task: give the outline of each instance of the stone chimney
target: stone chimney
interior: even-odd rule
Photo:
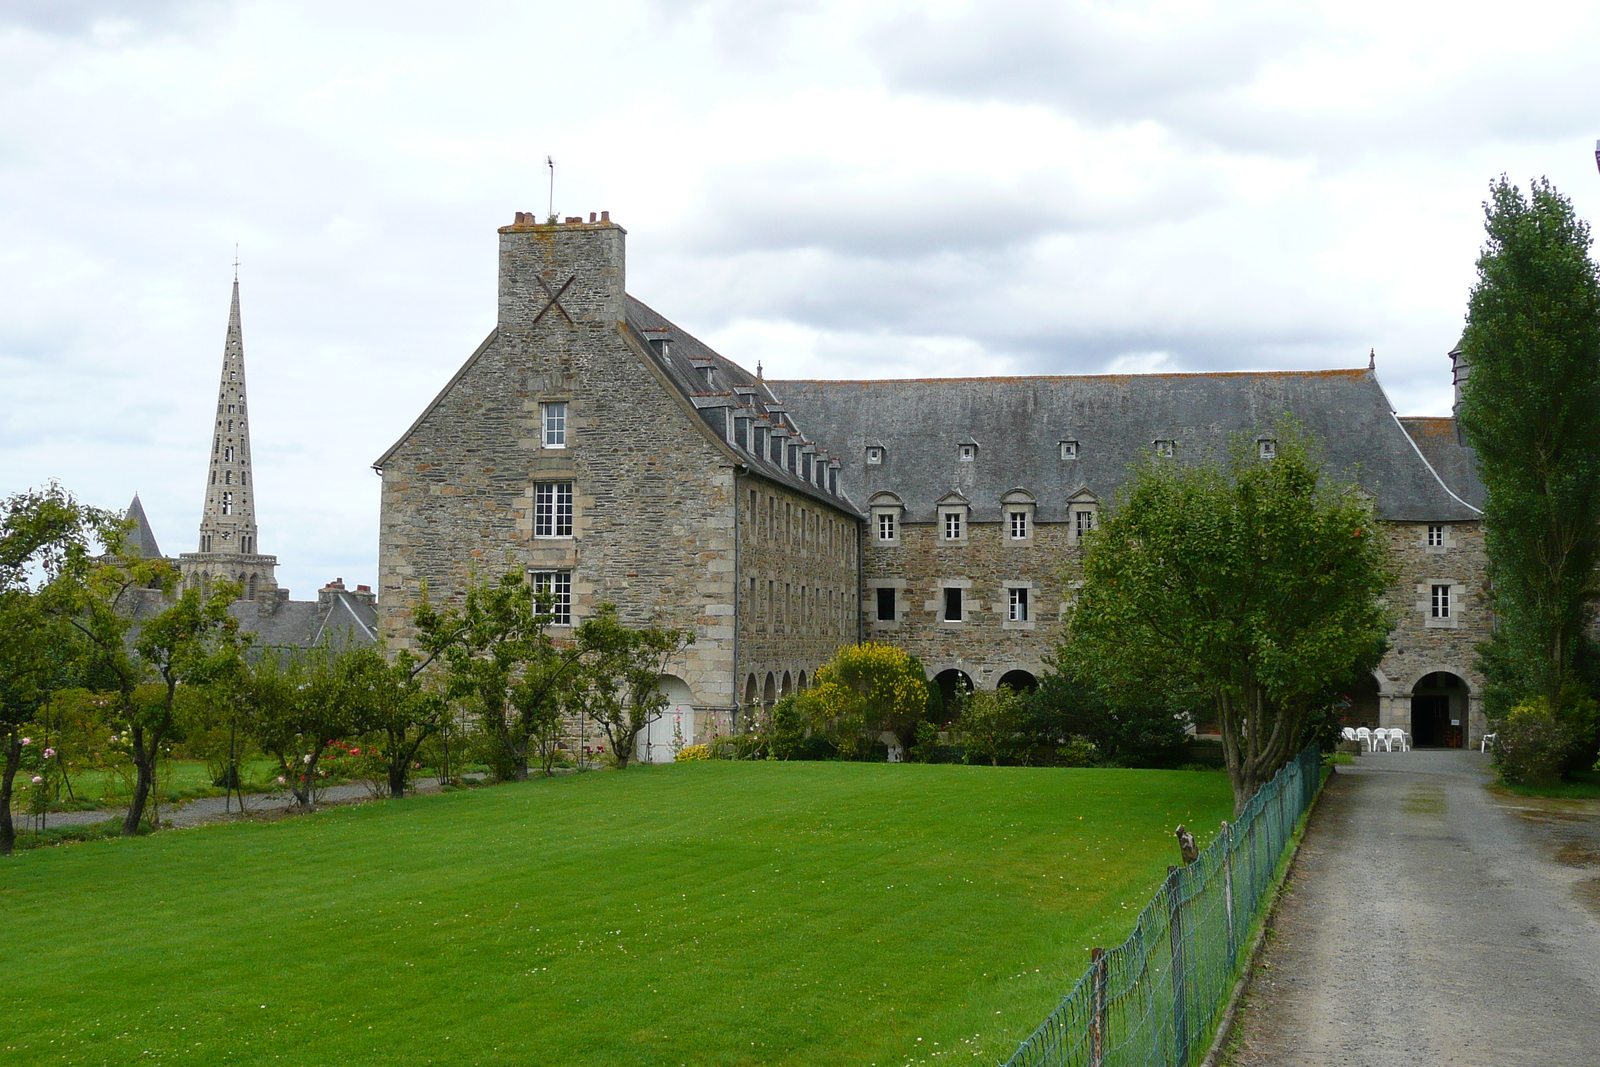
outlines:
[[[607,211],[586,221],[575,216],[554,224],[538,222],[532,213],[518,212],[512,225],[500,228],[500,251],[498,327],[503,333],[522,340],[549,329],[583,329],[591,324],[611,326],[625,319],[625,229],[611,222]]]
[[[331,609],[337,596],[346,592],[345,586],[341,578],[336,578],[319,589],[318,595],[318,614],[325,617]]]
[[[1459,344],[1448,353],[1452,363],[1452,371],[1454,391],[1454,401],[1452,411],[1458,443],[1465,445],[1466,441],[1459,419],[1463,388],[1470,374],[1470,366],[1464,357]]]

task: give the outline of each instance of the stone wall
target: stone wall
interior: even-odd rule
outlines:
[[[687,628],[697,640],[668,671],[686,681],[696,707],[728,709],[733,705],[734,587],[733,464],[622,326],[624,230],[609,223],[539,226],[530,219],[500,230],[499,326],[401,442],[384,456],[380,533],[380,630],[393,646],[404,647],[413,636],[412,613],[425,585],[434,603],[458,601],[473,576],[492,577],[511,569],[571,571],[574,623],[605,602],[616,603],[625,622]],[[565,481],[573,483],[573,529],[570,538],[535,537],[534,484]],[[547,449],[541,440],[540,403],[567,403],[567,446]]]
[[[970,523],[964,543],[943,541],[941,527],[934,523],[901,523],[898,546],[879,542],[875,527],[867,530],[863,560],[863,630],[869,638],[895,643],[921,659],[931,679],[946,669],[960,669],[979,687],[993,690],[1008,671],[1023,670],[1037,678],[1046,672],[1045,658],[1055,653],[1067,591],[1060,571],[1077,546],[1069,544],[1068,523],[1032,523],[1030,538],[1013,541],[1006,523]],[[1028,588],[1029,622],[1010,622],[1007,589],[1011,585]],[[964,621],[943,621],[943,589],[949,585],[962,589]],[[894,588],[899,618],[890,622],[877,621],[877,588]]]
[[[817,668],[830,659],[841,646],[855,643],[860,632],[858,565],[860,527],[858,518],[760,476],[748,475],[739,479],[740,593],[740,693],[744,706],[769,706],[773,699],[809,683]]]
[[[1452,696],[1452,716],[1458,711],[1458,702],[1464,702],[1465,743],[1474,745],[1487,726],[1481,709],[1482,675],[1475,669],[1475,646],[1489,635],[1492,627],[1486,588],[1487,558],[1480,523],[1444,523],[1444,546],[1429,546],[1427,523],[1384,523],[1399,581],[1388,597],[1397,619],[1388,650],[1378,669],[1380,725],[1411,728],[1411,696],[1416,685],[1429,674],[1448,671],[1464,681],[1464,691]],[[1438,621],[1431,617],[1431,586],[1439,584],[1451,586],[1451,619]]]

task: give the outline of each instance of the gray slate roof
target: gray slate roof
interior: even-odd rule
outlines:
[[[771,390],[807,429],[842,459],[841,488],[859,503],[884,490],[897,494],[906,506],[906,521],[934,521],[938,500],[955,490],[971,503],[976,521],[999,521],[1002,496],[1017,488],[1034,495],[1038,521],[1066,521],[1068,500],[1083,490],[1110,504],[1128,479],[1128,467],[1149,457],[1155,440],[1174,440],[1180,462],[1223,455],[1233,434],[1271,436],[1273,423],[1287,412],[1320,440],[1331,476],[1357,482],[1373,497],[1381,517],[1399,521],[1468,521],[1478,513],[1453,495],[1403,429],[1373,373],[1366,369],[1299,372],[1116,375],[873,381],[772,381]],[[864,454],[870,445],[884,448],[882,465],[866,466]],[[960,461],[957,450],[964,440],[978,445],[976,460]],[[1079,458],[1063,460],[1060,445],[1064,440],[1079,441]]]
[[[128,536],[126,547],[141,557],[147,559],[158,559],[163,558],[151,526],[147,518],[138,494],[136,492],[127,510],[126,518],[133,521],[134,525]]]
[[[861,515],[857,502],[851,502],[841,482],[839,495],[829,492],[825,476],[820,487],[772,460],[770,452],[759,454],[746,444],[742,448],[728,419],[744,417],[768,429],[776,425],[794,431],[793,439],[812,449],[813,463],[841,458],[828,451],[829,441],[818,439],[804,421],[780,410],[767,382],[720,354],[637,299],[628,296],[626,325],[673,385],[692,404],[714,435],[733,445],[751,471],[850,513]]]
[[[1456,419],[1447,417],[1424,417],[1402,416],[1400,421],[1433,469],[1450,489],[1465,502],[1480,510],[1484,505],[1486,493],[1477,471],[1474,450],[1462,443],[1457,432]]]
[[[335,593],[325,617],[321,614],[319,601],[283,601],[276,604],[270,616],[261,614],[256,601],[238,601],[228,607],[230,612],[239,622],[241,630],[253,634],[257,648],[286,648],[345,647],[351,644],[370,644],[377,640],[376,609],[356,597],[345,593]]]

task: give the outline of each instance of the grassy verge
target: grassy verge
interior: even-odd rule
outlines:
[[[1535,785],[1500,782],[1497,787],[1511,794],[1521,796],[1566,799],[1591,799],[1600,798],[1600,772],[1592,770],[1574,773],[1569,779],[1550,785]]]
[[[178,1063],[417,1064],[902,1064],[951,1055],[995,1062],[1035,1027],[1085,965],[1087,946],[1119,941],[1173,858],[1172,825],[1215,826],[1232,808],[1226,776],[1152,771],[710,762],[569,777],[340,809],[270,824],[236,824],[22,854],[0,865],[0,943],[28,947],[8,970],[4,1062],[127,1062],[147,1055]]]

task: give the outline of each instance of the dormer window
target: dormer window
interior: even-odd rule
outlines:
[[[1079,442],[1075,440],[1064,440],[1060,442],[1060,458],[1063,460],[1071,460],[1079,457]]]
[[[1168,439],[1158,439],[1153,442],[1153,449],[1155,454],[1159,457],[1169,458],[1175,456],[1175,441]]]
[[[969,443],[964,443],[959,446],[959,458],[963,461],[972,461],[976,459],[977,445]]]
[[[1258,454],[1260,459],[1267,460],[1275,459],[1277,454],[1277,443],[1275,439],[1262,438],[1258,440]]]
[[[866,449],[866,461],[867,465],[881,465],[883,461],[884,451],[882,447],[873,446]]]
[[[943,513],[943,521],[944,541],[961,541],[964,536],[964,516],[960,511],[950,510]]]

